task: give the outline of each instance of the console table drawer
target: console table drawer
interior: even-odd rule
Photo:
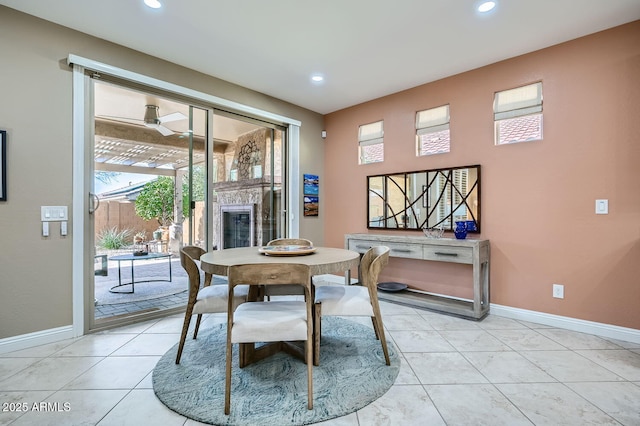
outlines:
[[[393,243],[385,241],[384,242],[372,240],[349,240],[348,249],[362,253],[366,252],[370,248],[376,246],[387,246],[390,250],[390,256],[417,259],[423,259],[423,249],[422,245],[416,244],[405,244]]]
[[[424,260],[440,261],[457,263],[472,264],[473,262],[473,248],[469,247],[452,247],[425,245],[423,250]]]

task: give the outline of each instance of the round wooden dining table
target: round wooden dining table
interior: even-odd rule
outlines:
[[[234,265],[249,264],[280,263],[291,263],[309,265],[311,276],[318,275],[345,272],[345,284],[350,284],[350,269],[358,267],[360,260],[360,253],[344,249],[325,247],[314,247],[313,252],[301,255],[293,255],[289,253],[277,255],[263,254],[260,247],[244,247],[210,251],[200,256],[201,268],[206,274],[227,276],[227,268]],[[272,342],[257,349],[253,343],[240,343],[240,351],[239,364],[241,368],[265,358],[279,351],[284,351],[305,361],[304,353],[297,347],[285,342]],[[314,350],[319,350],[319,337],[314,337]],[[249,298],[253,297],[250,291]]]
[[[267,263],[292,263],[309,265],[311,276],[344,272],[347,284],[350,280],[350,269],[358,267],[360,260],[360,253],[345,249],[326,247],[314,247],[313,253],[301,255],[293,255],[285,253],[281,255],[267,255],[260,252],[260,247],[243,247],[210,251],[201,256],[201,268],[205,273],[226,276],[228,267],[233,265]]]

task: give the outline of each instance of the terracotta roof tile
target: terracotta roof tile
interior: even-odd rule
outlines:
[[[420,155],[430,155],[449,152],[450,150],[450,133],[449,129],[437,132],[426,134],[420,136]]]
[[[542,114],[531,115],[502,120],[498,122],[500,139],[498,144],[504,144],[542,139],[541,125],[542,121]]]
[[[361,162],[361,164],[367,164],[377,162],[382,162],[384,158],[384,143],[369,145],[362,147],[362,156],[364,157],[364,161]]]

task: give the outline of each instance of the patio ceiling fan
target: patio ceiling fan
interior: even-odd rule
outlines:
[[[154,128],[164,136],[168,136],[174,134],[174,132],[161,124],[164,123],[183,120],[187,118],[185,115],[179,112],[175,112],[164,116],[159,116],[159,107],[155,105],[146,105],[145,108],[146,108],[144,117],[143,121],[145,126],[150,128]]]
[[[163,116],[159,116],[159,106],[149,104],[145,106],[145,111],[144,118],[142,119],[124,117],[110,116],[101,116],[106,119],[125,120],[128,122],[141,122],[146,127],[155,129],[164,136],[168,136],[174,134],[174,132],[161,124],[188,119],[182,112],[176,112]]]

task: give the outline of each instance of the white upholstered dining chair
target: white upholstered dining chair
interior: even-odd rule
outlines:
[[[359,285],[318,286],[315,290],[314,323],[314,364],[319,365],[321,331],[321,316],[367,316],[371,317],[376,338],[381,342],[386,364],[390,366],[390,361],[378,299],[377,291],[378,275],[388,262],[390,249],[385,246],[376,246],[367,250],[363,256],[360,265],[360,269],[362,281]]]
[[[308,399],[308,409],[313,409],[313,387],[312,383],[313,355],[313,324],[310,269],[308,265],[275,263],[273,264],[256,264],[236,265],[228,267],[229,292],[226,353],[225,414],[229,414],[231,399],[232,345],[239,344],[239,357],[242,367],[242,361],[245,356],[242,351],[243,344],[253,344],[257,342],[284,342],[305,341],[304,359],[307,365]],[[232,299],[239,285],[262,285],[268,287],[272,285],[299,286],[303,288],[305,300],[259,301],[249,301],[234,308]]]
[[[179,365],[192,315],[198,315],[192,339],[196,339],[203,313],[223,313],[227,311],[228,305],[228,285],[211,285],[211,275],[207,275],[202,289],[200,288],[201,280],[201,272],[197,263],[205,250],[197,246],[185,246],[180,251],[181,264],[188,274],[189,282],[189,294],[181,335],[179,346],[175,363]],[[246,301],[249,287],[246,286],[237,288],[234,293],[233,304],[234,307]]]

